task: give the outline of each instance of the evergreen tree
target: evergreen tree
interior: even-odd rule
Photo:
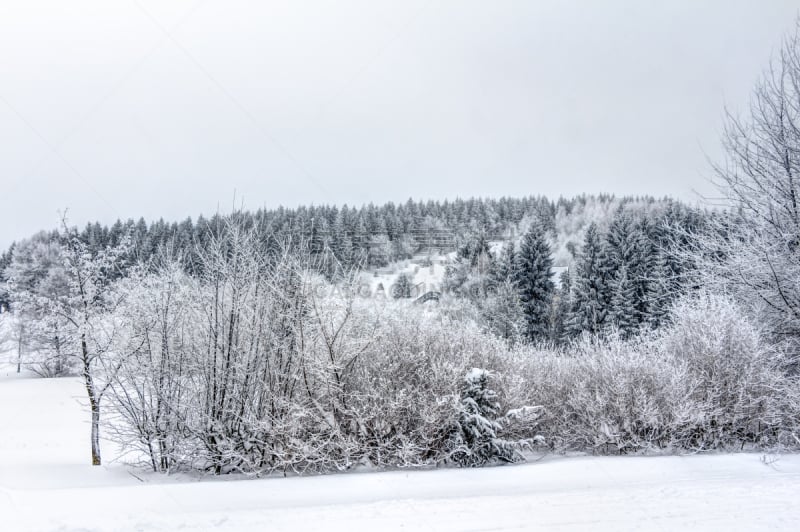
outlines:
[[[412,298],[413,284],[410,276],[405,273],[400,273],[397,278],[391,289],[392,296],[396,299],[405,298]]]
[[[510,462],[519,460],[520,456],[513,444],[497,437],[497,433],[501,428],[498,422],[499,405],[496,393],[490,387],[490,374],[486,369],[473,368],[466,376],[463,383],[461,399],[457,422],[452,438],[453,450],[450,457],[458,464],[465,467],[478,467],[495,460]]]
[[[557,290],[552,304],[551,327],[550,337],[553,342],[559,343],[565,340],[566,332],[566,325],[571,305],[571,284],[569,270],[564,270],[560,277],[560,285]]]
[[[523,338],[526,328],[526,322],[516,286],[509,279],[501,284],[495,286],[491,294],[479,301],[481,319],[488,331],[514,344]]]
[[[317,256],[323,253],[326,248],[326,234],[327,228],[325,219],[320,217],[316,219],[312,218],[310,222],[308,241],[309,250],[312,256]]]
[[[606,238],[610,274],[609,289],[611,296],[608,325],[616,327],[623,336],[628,336],[643,323],[647,321],[649,311],[647,297],[647,281],[651,274],[650,267],[653,251],[647,239],[647,235],[642,232],[641,226],[646,217],[639,223],[635,223],[629,210],[622,204],[617,210],[611,223]]]
[[[622,264],[618,270],[616,275],[611,281],[611,304],[609,314],[609,321],[620,333],[624,338],[630,336],[637,328],[640,322],[637,318],[637,312],[634,305],[635,297],[635,287],[629,278],[626,265]]]
[[[366,262],[368,259],[370,248],[371,239],[365,222],[363,216],[359,216],[354,224],[353,235],[353,258],[356,263],[362,266],[367,266]]]
[[[457,257],[466,261],[473,267],[478,267],[481,263],[486,264],[486,257],[491,256],[489,242],[484,232],[481,232],[476,235],[467,237],[464,242],[457,251]]]
[[[610,305],[609,276],[609,263],[604,244],[601,239],[595,224],[591,224],[587,230],[582,249],[576,262],[575,277],[573,281],[572,304],[566,326],[566,331],[569,336],[575,336],[584,331],[594,334],[600,333],[605,326]]]
[[[493,287],[498,287],[507,282],[515,283],[516,277],[516,255],[514,241],[508,241],[503,246],[498,256],[493,262],[493,266],[490,275],[490,282]]]
[[[661,305],[660,301],[653,298],[653,291],[658,291],[657,284],[661,282],[660,276],[664,273],[659,269],[660,253],[650,229],[654,227],[647,218],[643,218],[634,228],[634,250],[629,264],[627,273],[633,288],[632,298],[634,315],[639,325],[650,323],[652,314],[660,312],[656,306]]]
[[[546,338],[549,332],[549,324],[550,306],[554,291],[554,285],[551,278],[552,261],[549,246],[538,226],[534,226],[524,235],[516,261],[515,283],[517,287],[526,323],[526,336],[530,341]]]
[[[347,210],[343,209],[337,213],[332,225],[331,236],[331,250],[338,261],[347,265],[352,264],[353,245],[350,237],[347,232],[345,218]]]
[[[15,244],[12,244],[8,250],[0,255],[0,312],[2,312],[10,309],[11,300],[8,288],[8,275],[6,272],[7,268],[11,265],[13,258]]]
[[[626,330],[634,328],[643,321],[643,301],[635,299],[638,294],[633,282],[639,275],[644,273],[642,261],[640,233],[635,230],[631,215],[622,204],[615,213],[606,236],[606,245],[610,276],[609,283],[609,288],[612,299],[611,318],[613,324]],[[629,312],[626,316],[620,315],[622,311]]]
[[[667,253],[659,253],[654,260],[654,265],[651,271],[652,280],[647,284],[647,298],[649,310],[647,321],[648,325],[655,329],[664,323],[670,307],[676,296],[678,290],[670,291],[674,273],[670,266]]]

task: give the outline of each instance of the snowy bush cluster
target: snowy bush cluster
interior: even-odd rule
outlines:
[[[677,303],[669,326],[636,338],[585,336],[566,349],[548,349],[525,345],[510,346],[469,320],[455,320],[440,313],[389,301],[381,304],[344,298],[316,298],[312,285],[325,281],[313,276],[292,281],[272,278],[261,287],[192,280],[174,269],[147,275],[136,284],[134,304],[125,318],[130,336],[145,345],[126,358],[113,389],[114,437],[142,456],[157,470],[202,469],[220,473],[315,472],[347,469],[354,466],[411,467],[449,463],[470,466],[521,459],[526,449],[612,453],[697,451],[738,448],[765,449],[797,447],[800,424],[800,388],[780,350],[766,344],[756,329],[731,300],[702,292]],[[297,262],[280,275],[295,276]]]
[[[540,351],[535,354],[517,352],[514,358],[521,367],[519,386],[524,388],[519,401],[531,401],[544,406],[538,429],[550,448],[561,451],[574,450],[608,453],[625,453],[645,451],[703,451],[726,448],[797,448],[800,425],[800,387],[797,377],[791,374],[788,360],[782,352],[766,344],[757,330],[730,299],[701,292],[677,303],[669,325],[653,333],[633,339],[585,337],[575,343],[568,354]]]
[[[452,462],[476,466],[493,460],[517,457],[476,448],[502,439],[495,432],[483,432],[481,441],[461,441],[456,437],[474,424],[496,425],[501,414],[496,399],[476,406],[465,420],[463,405],[470,393],[461,384],[471,365],[487,365],[502,352],[502,343],[470,326],[465,328],[447,320],[435,319],[415,309],[377,309],[370,304],[343,298],[318,299],[312,286],[321,279],[297,274],[294,261],[276,280],[271,273],[262,280],[254,271],[231,286],[217,278],[193,281],[174,268],[138,279],[123,320],[134,347],[120,369],[111,393],[112,435],[157,470],[198,469],[220,473],[315,472],[341,470],[357,465],[405,467]],[[493,394],[489,379],[481,383],[486,394]],[[462,459],[465,452],[475,454],[468,462]]]

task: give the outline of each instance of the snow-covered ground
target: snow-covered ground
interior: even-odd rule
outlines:
[[[774,462],[753,454],[672,457],[601,457],[549,458],[525,465],[469,470],[400,471],[381,473],[357,473],[300,478],[274,478],[255,480],[205,479],[155,476],[114,464],[94,468],[89,464],[88,416],[82,408],[83,392],[79,378],[48,380],[15,375],[13,365],[0,366],[0,530],[258,530],[562,530],[800,530],[800,455],[781,456]],[[113,458],[114,448],[106,443],[103,451],[107,463]]]
[[[444,255],[434,254],[429,256],[419,255],[410,260],[395,262],[386,267],[362,273],[362,282],[369,287],[369,294],[389,297],[391,288],[401,273],[405,273],[410,277],[415,288],[415,295],[420,295],[428,291],[440,291],[447,264],[455,258],[455,251]],[[430,260],[430,264],[426,266],[426,259]],[[381,295],[379,286],[384,287]]]
[[[407,274],[411,279],[414,286],[414,295],[418,296],[428,291],[440,291],[445,276],[447,265],[456,259],[456,251],[443,255],[436,254],[430,255],[418,255],[411,259],[392,263],[386,267],[364,272],[361,276],[361,280],[364,286],[368,287],[370,295],[389,297],[391,288],[401,273]],[[553,266],[552,271],[552,279],[559,287],[562,273],[568,269],[566,266]],[[491,253],[498,255],[505,242],[501,241],[489,241]],[[382,294],[379,287],[383,287]]]

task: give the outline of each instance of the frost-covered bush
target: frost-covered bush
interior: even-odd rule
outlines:
[[[682,374],[681,369],[663,361],[639,344],[621,341],[618,337],[596,340],[587,337],[573,346],[569,354],[546,353],[532,364],[525,376],[534,393],[531,399],[544,407],[539,429],[551,448],[559,450],[577,450],[597,452],[628,452],[670,447],[670,428],[673,418],[680,415],[681,405]]]
[[[146,463],[156,471],[169,472],[196,453],[195,441],[191,436],[197,417],[196,397],[198,369],[197,360],[190,356],[193,342],[199,335],[196,326],[201,320],[201,307],[196,304],[198,285],[175,264],[168,264],[154,275],[138,271],[118,286],[124,301],[112,317],[125,332],[118,347],[124,354],[112,385],[111,414],[114,420],[109,427],[113,437],[127,449],[129,461]]]
[[[674,429],[675,437],[688,448],[706,449],[735,444],[765,446],[797,443],[791,435],[797,428],[791,417],[796,417],[800,404],[796,402],[797,379],[789,375],[789,362],[781,349],[765,343],[762,335],[732,300],[702,291],[698,296],[679,301],[672,310],[672,323],[655,338],[654,350],[676,366],[685,368],[691,411]]]
[[[446,446],[459,413],[462,376],[473,366],[489,361],[493,354],[503,350],[502,342],[480,331],[473,323],[457,321],[416,307],[409,308],[391,303],[382,309],[374,330],[374,339],[360,357],[358,364],[353,364],[346,376],[350,406],[365,464],[402,467],[436,464],[447,459]],[[365,316],[375,311],[365,307]]]
[[[474,367],[506,368],[508,349],[504,341],[482,331],[472,322],[455,320],[434,311],[388,303],[376,319],[374,308],[370,305],[361,310],[366,312],[355,320],[371,316],[374,323],[373,340],[349,369],[344,380],[349,411],[364,464],[388,467],[408,467],[446,463],[477,465],[493,458],[512,460],[518,458],[502,441],[509,434],[514,441],[532,439],[536,434],[533,412],[521,409],[524,405],[506,401],[505,381],[499,373],[493,376],[493,389],[486,388],[481,400],[476,399],[481,382],[475,382],[473,387],[465,386],[464,376]],[[474,400],[495,429],[495,436],[486,441],[469,437],[467,419],[476,413],[469,409]],[[496,454],[484,455],[483,444],[495,446]],[[498,414],[512,408],[518,409],[510,417]]]
[[[217,473],[238,472],[257,474],[277,471],[302,473],[344,470],[360,464],[376,467],[418,467],[451,461],[452,435],[464,413],[461,393],[463,376],[472,366],[501,367],[506,349],[503,341],[483,332],[473,323],[456,321],[432,311],[387,300],[380,309],[371,301],[354,300],[345,294],[326,295],[318,279],[311,279],[301,288],[302,313],[292,315],[277,307],[287,283],[269,283],[276,292],[260,291],[265,309],[230,323],[230,310],[220,316],[220,327],[234,334],[213,334],[214,300],[203,282],[195,282],[175,272],[166,271],[137,281],[137,297],[131,297],[127,323],[132,327],[130,337],[142,338],[141,346],[129,356],[118,376],[114,397],[119,424],[113,435],[157,470],[203,469]],[[531,421],[528,416],[503,418],[501,430]],[[214,353],[214,336],[225,342],[235,343]],[[497,378],[498,399],[504,409],[503,379]],[[260,349],[249,352],[246,347],[260,343]]]
[[[719,296],[701,294],[683,299],[673,308],[671,324],[655,333],[626,341],[614,336],[601,339],[585,336],[562,352],[519,350],[512,355],[521,375],[513,380],[508,392],[516,402],[542,405],[543,409],[538,428],[550,448],[561,451],[572,450],[606,453],[699,451],[722,448],[798,446],[798,383],[785,369],[785,359],[779,350],[765,344],[758,332],[730,300]]]

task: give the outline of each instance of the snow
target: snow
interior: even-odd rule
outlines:
[[[421,255],[411,259],[392,263],[388,267],[362,273],[362,280],[363,284],[369,287],[369,293],[373,295],[378,293],[378,286],[382,285],[384,289],[383,296],[388,296],[391,287],[401,273],[407,274],[412,278],[412,283],[415,287],[415,294],[420,295],[429,291],[440,291],[447,264],[455,259],[455,251],[444,255],[434,254],[429,256]],[[424,263],[427,258],[431,260],[432,265],[426,267]]]
[[[476,381],[483,377],[488,372],[484,369],[478,368],[473,368],[466,374],[465,380],[469,382]]]
[[[529,530],[800,530],[800,455],[780,455],[774,462],[753,454],[705,455],[678,457],[592,457],[548,458],[523,465],[476,469],[445,469],[425,471],[363,472],[315,477],[244,480],[158,476],[111,463],[116,450],[107,441],[102,445],[107,466],[90,467],[88,414],[82,406],[84,392],[79,379],[41,379],[15,375],[13,366],[0,364],[0,529],[5,530],[238,530]]]
[[[569,267],[565,266],[553,266],[551,269],[551,278],[557,287],[561,288],[561,282],[563,273],[569,270]]]

